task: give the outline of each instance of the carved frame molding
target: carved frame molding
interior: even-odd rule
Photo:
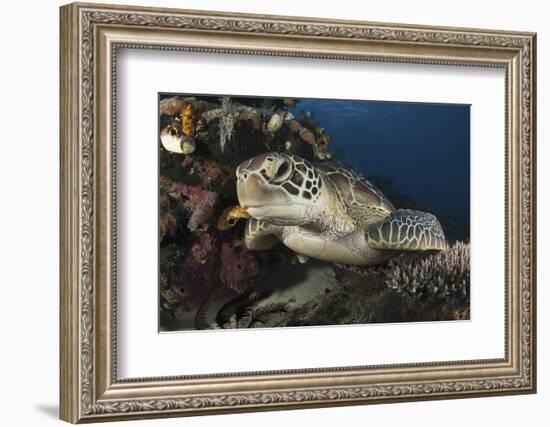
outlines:
[[[74,422],[336,405],[534,392],[536,383],[535,292],[535,34],[314,19],[85,4],[72,4],[61,8],[61,298],[61,419]],[[114,145],[116,86],[116,50],[121,47],[307,57],[335,59],[504,67],[507,74],[506,102],[507,190],[506,234],[507,250],[506,356],[503,360],[466,361],[372,367],[343,367],[330,369],[214,375],[174,378],[150,378],[122,381],[116,379],[116,278],[116,233],[113,226],[116,220],[114,175],[116,168]]]

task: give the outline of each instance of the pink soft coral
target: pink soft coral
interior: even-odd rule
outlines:
[[[240,292],[244,291],[247,287],[246,279],[253,277],[258,273],[258,265],[256,257],[253,252],[243,247],[237,248],[229,243],[223,243],[221,250],[221,262],[220,279],[225,286]]]
[[[211,254],[215,251],[216,247],[215,240],[210,234],[206,233],[202,235],[200,242],[196,243],[192,246],[191,251],[196,261],[202,264],[206,262],[210,254]]]
[[[182,307],[185,311],[194,311],[199,308],[211,290],[216,286],[215,279],[212,274],[216,260],[214,245],[211,251],[207,253],[203,247],[202,250],[192,249],[192,253],[187,256],[183,263],[180,273],[176,279],[172,281],[171,288],[174,293],[179,297]],[[201,258],[196,259],[199,251]],[[215,256],[208,256],[211,254]]]
[[[190,186],[180,182],[174,182],[174,188],[175,192],[179,193],[186,197],[191,205],[195,205],[199,203],[205,190],[200,186]]]
[[[214,207],[218,200],[218,194],[206,190],[200,186],[191,186],[181,183],[175,183],[175,190],[187,198],[187,204],[192,210],[192,214],[188,221],[187,226],[191,231],[195,231],[200,226],[204,226],[206,229],[209,220],[213,213]]]
[[[213,283],[197,271],[193,271],[191,274],[183,275],[179,278],[173,281],[171,288],[174,293],[180,298],[182,307],[185,311],[189,312],[197,310],[213,287]]]

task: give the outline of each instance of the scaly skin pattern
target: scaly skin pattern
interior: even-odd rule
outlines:
[[[424,248],[428,248],[436,250],[445,250],[447,246],[444,233],[436,217],[428,213],[412,211],[413,210],[398,210],[396,214],[386,221],[375,225],[368,230],[369,246],[376,248],[407,250],[421,250]]]
[[[274,246],[278,240],[297,253],[303,255],[331,262],[361,265],[373,265],[386,261],[399,253],[400,248],[397,240],[389,247],[384,247],[383,231],[380,225],[377,236],[381,243],[375,247],[369,244],[368,230],[382,224],[396,214],[395,208],[376,187],[352,171],[332,162],[325,162],[315,166],[306,160],[283,153],[266,153],[243,162],[237,169],[237,191],[240,205],[248,211],[252,217],[248,222],[245,233],[245,243],[250,249],[264,250]],[[406,222],[405,214],[402,219]]]

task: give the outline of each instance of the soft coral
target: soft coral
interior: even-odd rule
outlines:
[[[244,291],[247,288],[246,279],[253,277],[258,273],[258,263],[256,257],[253,252],[243,247],[237,247],[228,243],[223,243],[221,250],[221,262],[220,279],[225,286],[240,292]]]

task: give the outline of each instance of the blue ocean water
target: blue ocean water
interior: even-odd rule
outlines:
[[[337,157],[353,167],[367,177],[375,175],[393,181],[393,187],[401,194],[422,205],[429,207],[432,212],[445,214],[469,223],[470,203],[470,105],[386,102],[308,99],[302,99],[289,110],[297,117],[303,114],[311,114],[331,138],[329,145]]]

